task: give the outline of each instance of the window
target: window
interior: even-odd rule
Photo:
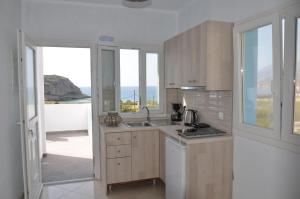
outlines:
[[[103,49],[101,50],[102,72],[102,104],[103,110],[104,112],[113,111],[115,110],[115,104],[116,106],[115,99],[115,50],[113,49]]]
[[[274,119],[273,116],[274,113],[273,108],[274,104],[273,103],[272,85],[273,79],[273,55],[272,51],[273,47],[272,38],[272,25],[266,25],[261,27],[249,30],[243,33],[243,56],[242,60],[243,64],[242,73],[243,83],[243,121],[248,124],[257,126],[265,128],[273,128]]]
[[[140,96],[139,91],[140,87],[139,74],[139,50],[133,49],[120,49],[120,94],[121,92],[120,99],[120,111],[123,112],[139,112],[140,108]]]
[[[159,109],[159,58],[157,53],[146,53],[146,98],[147,102],[146,103],[149,109]]]
[[[295,84],[294,95],[294,134],[300,135],[300,18],[297,19],[296,36],[296,69],[294,81]]]
[[[109,111],[117,111],[125,115],[135,113],[144,115],[144,112],[142,113],[142,107],[145,106],[149,107],[150,112],[158,114],[163,113],[163,106],[162,102],[164,96],[161,92],[164,80],[161,74],[162,69],[161,58],[161,54],[162,50],[161,47],[139,46],[134,48],[122,47],[117,47],[99,46],[98,54],[101,74],[102,79],[101,84],[101,100],[100,112],[105,113]]]

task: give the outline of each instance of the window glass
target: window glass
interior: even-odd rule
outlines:
[[[159,107],[159,57],[157,53],[146,53],[146,93],[147,107],[150,109],[158,109]]]
[[[243,77],[243,122],[248,124],[257,126],[265,128],[273,128],[273,96],[272,92],[273,70],[273,55],[272,51],[273,47],[272,40],[272,25],[266,25],[243,33],[243,67],[242,71]]]
[[[294,109],[294,133],[300,135],[300,18],[298,18],[297,23],[297,33],[296,38],[297,36],[296,51],[296,67],[295,84],[295,90]]]
[[[101,50],[102,73],[102,95],[103,101],[102,99],[103,107],[103,112],[114,111],[115,109],[115,51],[113,50],[108,50],[105,49]]]
[[[35,116],[36,116],[37,107],[36,100],[36,89],[35,66],[35,53],[34,49],[30,48],[31,47],[26,47],[26,79],[27,99],[27,114],[29,119],[31,119]]]
[[[120,49],[120,111],[123,112],[139,112],[140,106],[140,101],[139,88],[140,90],[139,81],[139,50],[133,49]]]

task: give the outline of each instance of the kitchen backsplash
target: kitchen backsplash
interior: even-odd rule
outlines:
[[[232,132],[232,91],[182,91],[179,89],[167,89],[167,112],[170,113],[172,112],[171,103],[177,102],[181,102],[189,108],[189,109],[193,109],[197,110],[200,118],[200,122],[205,122],[218,129],[228,132]],[[223,120],[219,118],[219,113],[222,118],[223,114]]]

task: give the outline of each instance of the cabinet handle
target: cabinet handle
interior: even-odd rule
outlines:
[[[175,83],[169,83],[169,85],[175,85]]]
[[[119,161],[118,163],[117,163],[119,167],[120,165]]]
[[[190,81],[189,79],[188,83],[192,83],[191,79]]]
[[[196,83],[196,80],[193,80],[193,83]]]

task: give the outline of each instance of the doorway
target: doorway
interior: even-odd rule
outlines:
[[[71,181],[86,179],[94,177],[93,152],[93,143],[91,95],[91,48],[61,47],[39,47],[42,56],[39,64],[42,69],[40,75],[41,89],[41,122],[40,149],[42,180],[43,183],[51,183]]]

